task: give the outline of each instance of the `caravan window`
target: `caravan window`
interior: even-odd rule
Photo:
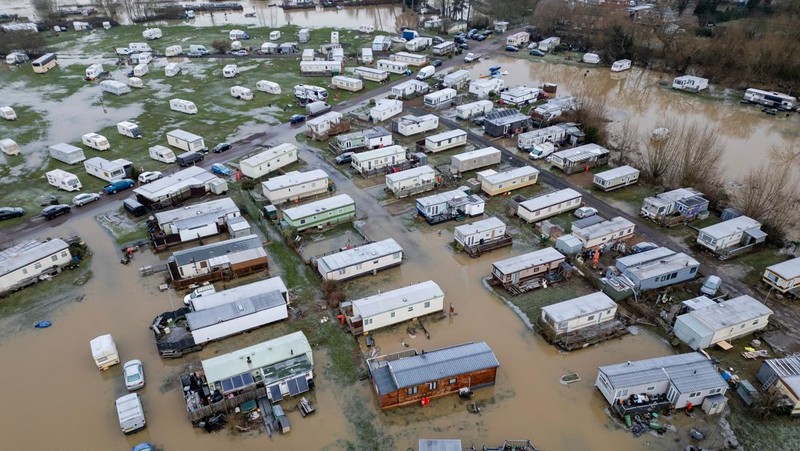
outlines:
[[[58,260],[58,256],[54,255],[52,256],[51,257],[52,261],[54,262]]]
[[[424,308],[429,308],[430,306],[430,301],[428,301],[424,303]]]
[[[67,257],[67,251],[62,251],[60,255],[62,256],[60,257]]]

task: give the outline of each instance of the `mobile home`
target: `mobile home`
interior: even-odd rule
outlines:
[[[444,89],[427,94],[423,98],[423,102],[426,107],[437,109],[450,106],[454,101],[457,95],[457,90],[450,88],[446,88]]]
[[[488,97],[492,93],[499,93],[504,87],[504,81],[500,78],[482,78],[471,81],[469,84],[468,90],[469,94],[472,94],[481,99]]]
[[[516,213],[522,219],[529,223],[537,222],[546,218],[558,215],[562,213],[576,209],[581,206],[582,197],[580,193],[570,188],[568,188],[547,194],[535,197],[519,203]]]
[[[768,324],[768,318],[774,312],[758,300],[747,295],[743,295],[732,299],[711,304],[678,316],[673,329],[676,336],[694,350],[706,349],[718,343],[724,342],[728,344],[734,339],[748,335],[765,328]]]
[[[326,76],[337,75],[343,72],[343,61],[300,61],[300,74],[306,76]]]
[[[371,332],[378,329],[431,314],[443,311],[445,294],[441,288],[433,281],[429,280],[421,283],[384,292],[353,301],[342,303],[342,309],[346,317],[352,333],[356,335]]]
[[[800,288],[800,257],[769,266],[765,270],[761,280],[782,295],[787,293],[791,293],[797,296],[796,288]]]
[[[727,256],[741,249],[763,242],[767,236],[761,229],[761,223],[753,219],[746,216],[740,216],[735,218],[712,225],[699,230],[698,236],[696,242],[701,246],[711,251],[719,256]]]
[[[637,169],[627,165],[598,173],[595,174],[593,180],[594,185],[599,189],[605,191],[610,191],[634,184],[638,182],[640,171]]]
[[[402,113],[403,107],[403,101],[394,99],[390,99],[378,99],[375,106],[370,109],[370,117],[373,122],[380,122]]]
[[[532,130],[518,135],[517,142],[517,146],[520,150],[529,151],[536,145],[546,143],[561,144],[566,139],[567,135],[566,128],[556,125],[538,129]]]
[[[745,102],[758,104],[777,109],[786,111],[790,111],[796,108],[797,104],[797,98],[783,93],[766,91],[749,87],[746,91],[743,97],[743,101]]]
[[[264,92],[279,95],[282,91],[279,84],[271,81],[263,80],[259,80],[256,84],[256,90]]]
[[[97,63],[89,65],[85,71],[85,80],[91,81],[96,79],[102,76],[105,72],[104,68],[103,68],[102,64]]]
[[[108,139],[102,135],[93,132],[82,135],[82,141],[85,146],[101,151],[108,150],[110,146]]]
[[[386,71],[392,73],[405,75],[408,71],[408,63],[400,61],[391,60],[383,59],[379,59],[376,63],[376,69]]]
[[[39,74],[48,72],[51,69],[55,67],[58,63],[56,54],[52,53],[48,53],[31,62],[31,64],[34,72]]]
[[[403,249],[393,238],[384,240],[348,249],[318,258],[316,262],[317,270],[325,281],[342,281],[369,274],[375,275],[379,271],[393,267],[401,264],[403,257]]]
[[[94,157],[84,161],[84,166],[87,173],[107,182],[111,182],[128,177],[132,173],[133,165],[130,161],[123,159],[117,159],[110,161],[104,158],[98,157]]]
[[[149,148],[149,154],[150,158],[161,162],[170,164],[176,162],[176,157],[173,151],[165,146],[157,145]]]
[[[482,178],[481,183],[481,190],[491,196],[510,192],[511,191],[535,184],[537,182],[539,171],[530,166],[524,166],[502,172],[491,174]]]
[[[458,70],[446,75],[445,76],[442,82],[443,86],[457,90],[462,89],[470,83],[471,77],[470,72],[466,70]]]
[[[608,163],[610,156],[609,151],[601,146],[593,143],[553,153],[550,158],[550,163],[567,174],[588,170],[590,168],[604,165]]]
[[[504,108],[498,108],[486,114],[484,120],[484,127],[485,133],[493,137],[508,136],[512,136],[526,131],[531,125],[530,117],[521,113],[518,109]]]
[[[59,189],[62,189],[69,192],[78,191],[83,187],[80,181],[75,175],[60,169],[54,169],[46,173],[46,177],[49,184]]]
[[[363,64],[371,64],[374,60],[373,54],[373,50],[370,48],[362,48],[360,52],[360,54],[358,58],[358,61]]]
[[[286,202],[293,202],[302,199],[326,193],[329,188],[329,179],[327,173],[319,168],[305,172],[293,171],[283,175],[274,177],[262,182],[262,191],[264,196],[271,204],[276,205]]]
[[[60,143],[49,146],[49,151],[50,157],[68,164],[73,165],[85,160],[86,159],[82,149],[65,143]]]
[[[499,219],[495,216],[469,224],[465,224],[454,228],[454,240],[466,248],[467,247],[490,244],[498,241],[506,237],[506,225]]]
[[[624,284],[638,292],[642,292],[657,289],[691,280],[696,277],[700,265],[698,261],[684,253],[677,253],[665,248],[657,248],[651,250],[618,258],[615,265],[624,278]]]
[[[492,277],[504,285],[517,284],[531,278],[545,275],[557,269],[561,263],[565,263],[565,256],[551,247],[538,250],[492,263]]]
[[[707,88],[709,79],[689,75],[685,75],[674,78],[672,84],[672,88],[689,92],[698,92],[703,90]]]
[[[389,72],[385,70],[375,69],[369,67],[365,67],[357,67],[354,71],[355,76],[365,80],[376,82],[381,82],[387,80],[389,77]]]
[[[178,45],[172,45],[165,48],[165,56],[168,57],[173,57],[181,55],[183,52],[182,46]]]
[[[424,147],[426,152],[435,153],[467,144],[467,132],[459,129],[447,131],[426,137]]]
[[[171,77],[175,76],[181,72],[181,67],[178,63],[172,62],[166,65],[164,70],[166,78],[167,77]]]
[[[602,323],[614,320],[617,310],[617,305],[612,299],[602,292],[596,292],[590,294],[542,307],[541,316],[541,323],[550,329],[550,336],[556,336],[567,333],[598,325]]]
[[[342,115],[342,113],[332,111],[306,121],[307,129],[306,135],[315,140],[323,140],[335,135],[348,131],[350,128],[350,121]]]
[[[798,383],[800,380],[800,356],[794,355],[787,356],[789,357],[768,359],[764,360],[757,374],[757,379],[762,384],[761,389],[770,393],[777,393],[782,399],[786,409],[792,417],[797,417],[800,413],[800,387]]]
[[[344,194],[339,195],[291,208],[282,211],[282,223],[287,227],[292,228],[298,232],[312,228],[320,228],[336,225],[340,223],[352,220],[356,215],[355,202],[350,196]]]
[[[456,47],[455,42],[451,41],[445,41],[441,43],[434,45],[432,51],[433,55],[441,56],[450,54],[455,52]]]
[[[131,92],[131,88],[124,83],[114,80],[104,80],[99,83],[100,88],[103,92],[107,92],[111,94],[118,95],[124,95]]]
[[[225,275],[237,277],[248,274],[259,273],[268,269],[268,259],[261,240],[257,235],[249,235],[243,237],[210,243],[186,249],[175,251],[167,260],[167,266],[171,282],[176,289],[184,289],[194,283],[206,281],[213,282],[222,279]]]
[[[534,102],[537,100],[539,93],[539,89],[523,86],[520,86],[511,88],[501,93],[500,96],[501,103],[513,106],[523,105]]]
[[[292,163],[297,161],[298,148],[294,144],[288,143],[283,143],[240,161],[240,171],[246,176],[255,179],[277,170]]]
[[[201,152],[207,149],[205,145],[202,137],[179,129],[170,131],[166,135],[168,144],[188,152]]]
[[[0,293],[5,294],[36,282],[42,274],[51,273],[56,268],[60,269],[71,264],[73,260],[70,250],[70,246],[63,240],[56,238],[44,241],[30,240],[23,240],[3,250],[0,254]]]
[[[579,108],[580,102],[576,97],[570,96],[563,96],[549,100],[545,103],[531,110],[530,114],[532,118],[539,119],[543,121],[548,122],[563,115],[566,111],[574,111]]]
[[[550,37],[538,42],[538,49],[544,52],[548,52],[552,50],[561,43],[560,38],[558,37]]]
[[[526,45],[530,40],[530,34],[527,32],[517,32],[507,37],[506,41],[506,45],[514,46],[520,48]]]
[[[192,102],[187,100],[179,99],[171,99],[169,103],[171,110],[181,112],[188,114],[197,114],[198,111],[196,105]]]
[[[165,243],[170,242],[175,244],[188,242],[206,237],[220,234],[224,229],[235,218],[241,217],[241,211],[230,198],[226,197],[184,207],[157,212],[153,215],[158,226],[158,236],[164,237]]]
[[[3,106],[1,107],[0,108],[0,115],[3,119],[11,121],[18,119],[15,110],[11,107],[7,106]]]
[[[398,62],[402,62],[412,66],[420,67],[426,65],[428,61],[427,55],[422,54],[418,54],[406,52],[399,52],[394,54],[390,57],[392,61]]]
[[[459,174],[497,164],[501,162],[502,155],[500,150],[494,147],[487,147],[451,156],[450,169],[451,173]]]
[[[237,99],[242,100],[249,101],[254,98],[252,90],[248,88],[236,85],[230,88],[230,92],[231,96]]]
[[[352,156],[351,164],[352,168],[362,174],[379,169],[404,163],[407,161],[407,152],[404,147],[397,145],[392,145],[387,147],[377,149],[356,154]]]
[[[492,111],[493,107],[493,102],[489,100],[480,100],[478,101],[456,106],[456,117],[467,120],[473,117],[484,115]]]
[[[582,242],[584,249],[592,249],[606,244],[624,240],[633,235],[635,225],[626,219],[621,217],[617,217],[582,228],[577,229],[573,223],[572,234]]]
[[[363,81],[359,79],[339,75],[332,77],[331,82],[331,87],[341,89],[352,92],[357,92],[363,89]]]
[[[436,180],[436,171],[429,166],[425,165],[393,173],[387,174],[385,178],[385,182],[386,190],[390,191],[398,198],[431,190],[435,188]]]
[[[430,85],[419,80],[411,79],[396,85],[391,88],[391,94],[397,98],[404,99],[408,99],[428,93],[430,89]]]
[[[411,52],[416,52],[424,50],[428,48],[432,43],[432,39],[424,37],[418,37],[405,42],[405,49]],[[438,55],[438,52],[433,54]]]
[[[388,51],[391,45],[392,41],[390,36],[386,35],[379,35],[374,37],[371,48],[375,52],[383,52]]]
[[[658,194],[655,196],[645,198],[639,213],[641,216],[659,221],[670,216],[683,216],[689,219],[693,219],[700,213],[708,210],[709,201],[703,198],[702,194],[690,188],[680,188],[674,190]]]
[[[436,224],[460,217],[473,216],[478,216],[483,214],[485,209],[485,201],[478,196],[469,194],[469,190],[465,187],[461,187],[457,189],[417,198],[416,203],[417,212],[431,225]]]
[[[21,151],[20,147],[14,140],[6,138],[7,139],[0,139],[0,151],[5,154],[11,156],[18,155]]]
[[[392,130],[397,132],[404,136],[409,136],[434,130],[439,127],[438,116],[431,114],[420,116],[406,115],[394,120],[392,126]]]

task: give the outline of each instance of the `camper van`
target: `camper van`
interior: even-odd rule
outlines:
[[[107,369],[116,364],[120,363],[118,352],[114,341],[112,335],[108,334],[106,335],[98,336],[90,341],[90,347],[93,359],[97,367],[102,371]]]
[[[148,29],[145,29],[142,34],[143,38],[149,40],[153,40],[162,38],[163,36],[162,32],[160,28],[152,28]]]
[[[124,434],[130,434],[146,427],[146,422],[140,396],[138,393],[131,393],[117,399],[115,403],[120,427]]]
[[[133,138],[141,138],[143,135],[138,125],[134,123],[128,121],[125,121],[117,123],[117,129],[120,134]]]
[[[8,106],[4,106],[0,107],[0,117],[1,117],[6,120],[12,121],[17,119],[17,116],[13,108]]]
[[[178,98],[169,100],[170,109],[174,111],[181,112],[188,114],[197,114],[198,110],[194,102],[182,99],[176,99]]]
[[[150,158],[161,162],[170,164],[176,162],[176,156],[172,150],[164,146],[157,145],[149,148],[149,154]]]
[[[316,116],[324,113],[330,111],[331,107],[329,104],[323,101],[316,101],[310,103],[306,105],[306,112],[308,116]]]
[[[231,41],[242,40],[246,40],[250,39],[249,35],[244,31],[235,29],[229,32],[229,38]]]
[[[210,53],[209,52],[205,46],[201,45],[190,45],[189,48],[189,52],[194,54],[203,55],[207,55]]]
[[[145,75],[149,72],[149,68],[147,64],[139,64],[134,67],[132,72],[128,74],[130,75],[129,76],[141,77]]]
[[[253,99],[253,95],[252,91],[248,88],[236,85],[236,86],[231,87],[230,92],[231,96],[238,99],[248,101]]]
[[[135,88],[139,89],[144,88],[144,84],[141,78],[135,77],[130,77],[128,80],[128,86],[131,88]]]
[[[173,63],[168,63],[165,67],[165,76],[170,77],[172,77],[176,75],[181,72],[181,68],[179,64],[177,63],[171,62]]]
[[[82,141],[84,145],[91,148],[102,151],[110,149],[110,144],[107,138],[102,135],[92,132],[82,135]]]
[[[129,43],[129,48],[131,52],[151,52],[152,50],[150,46],[146,43]]]
[[[430,65],[426,66],[419,70],[416,77],[417,80],[423,80],[427,79],[431,77],[435,74],[435,67]]]
[[[282,93],[281,88],[279,84],[271,81],[263,80],[259,80],[256,84],[257,90],[271,94],[274,94],[278,95]]]
[[[174,45],[166,47],[165,52],[165,56],[168,57],[172,57],[180,55],[183,53],[182,47],[179,45]]]
[[[85,80],[90,81],[94,80],[100,77],[105,73],[104,69],[102,64],[93,64],[88,67],[85,71]]]
[[[238,73],[238,69],[237,65],[233,64],[228,65],[224,66],[223,71],[223,77],[227,78],[231,78],[235,77]]]

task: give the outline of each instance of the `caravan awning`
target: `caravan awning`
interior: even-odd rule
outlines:
[[[716,343],[720,348],[726,351],[732,349],[733,347],[730,343],[724,340],[721,341]]]

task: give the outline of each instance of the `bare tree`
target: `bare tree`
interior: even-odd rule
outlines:
[[[672,5],[675,9],[677,12],[679,17],[683,14],[688,7],[691,2],[691,0],[673,0]]]
[[[716,138],[721,134],[718,129],[708,124],[702,125],[700,123],[683,120],[677,124],[675,132],[671,133],[670,140],[674,142],[675,147],[674,151],[677,158],[671,176],[672,185],[696,187],[703,190],[712,185],[717,185],[719,181],[721,172],[721,160],[723,149]]]
[[[617,164],[622,165],[631,160],[635,154],[637,156],[640,146],[640,139],[637,129],[630,116],[622,122],[618,133],[612,134],[609,140],[610,148],[617,152]]]
[[[671,152],[672,149],[668,135],[669,131],[667,127],[661,125],[649,136],[647,136],[643,139],[644,143],[642,154],[640,158],[640,165],[646,177],[655,183],[661,184],[665,184],[668,172],[672,164],[673,156]]]

